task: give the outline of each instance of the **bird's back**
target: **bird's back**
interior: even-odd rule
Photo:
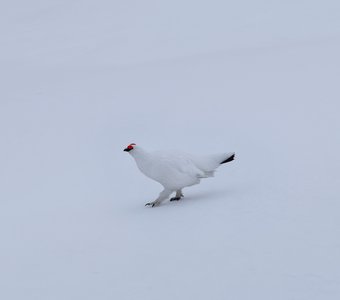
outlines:
[[[228,158],[233,156],[235,154],[232,152],[228,153],[223,153],[215,154],[200,156],[192,156],[191,160],[192,159],[193,163],[209,177],[213,176],[214,172],[221,164],[225,160]]]

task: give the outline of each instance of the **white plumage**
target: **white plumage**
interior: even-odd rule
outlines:
[[[164,188],[164,189],[156,200],[145,205],[153,206],[158,205],[163,201],[169,198],[172,193],[176,191],[176,196],[169,201],[178,200],[183,197],[182,190],[185,187],[191,186],[199,183],[202,178],[212,177],[217,167],[224,163],[234,160],[235,153],[231,152],[229,153],[217,154],[202,156],[198,156],[176,151],[159,151],[149,152],[140,147],[135,144],[130,144],[123,150],[128,152],[135,160],[138,167],[143,174],[152,179],[160,183]]]

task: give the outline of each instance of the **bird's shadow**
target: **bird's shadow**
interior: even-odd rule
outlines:
[[[224,188],[226,189],[221,189],[219,190],[195,192],[189,191],[186,194],[184,190],[185,195],[182,199],[178,201],[171,201],[173,202],[167,201],[161,204],[164,205],[172,205],[175,203],[174,202],[179,204],[183,202],[191,202],[195,201],[196,202],[207,201],[212,202],[210,201],[215,201],[222,200],[224,196],[229,196],[234,192],[233,189],[228,189]]]

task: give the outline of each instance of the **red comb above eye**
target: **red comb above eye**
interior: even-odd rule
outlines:
[[[130,145],[126,148],[129,149],[133,149],[133,147],[134,146]]]

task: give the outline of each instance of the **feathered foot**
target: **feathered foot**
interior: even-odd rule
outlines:
[[[176,193],[175,197],[171,198],[170,201],[177,201],[181,199],[183,196],[184,198],[184,196],[181,190],[177,190],[179,191],[176,191]]]

